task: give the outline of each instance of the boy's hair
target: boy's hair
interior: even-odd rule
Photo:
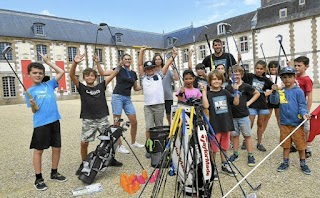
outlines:
[[[214,46],[215,41],[217,43],[221,43],[223,42],[219,39],[214,39],[212,43],[213,43]]]
[[[44,65],[38,62],[33,62],[29,64],[27,69],[28,73],[29,74],[33,67],[34,68],[39,69],[39,70],[43,70],[43,73],[45,73],[45,67],[43,66]]]
[[[211,81],[212,81],[214,75],[220,80],[222,80],[222,84],[223,82],[224,84],[225,80],[224,74],[223,74],[217,70],[213,70],[215,71],[210,72],[208,76],[208,84],[211,85]]]
[[[187,75],[192,75],[190,76],[195,77],[195,75],[193,71],[188,69],[189,70],[185,70],[183,73],[183,78]]]
[[[264,67],[265,69],[267,65],[267,63],[266,62],[262,60],[258,60],[255,65],[256,68],[258,64],[259,65],[260,65]]]
[[[152,62],[155,66],[155,61],[157,56],[159,56],[162,62],[161,63],[162,68],[164,65],[164,61],[161,55],[159,54],[157,54],[153,56]]]
[[[83,72],[83,78],[91,73],[93,73],[95,76],[96,79],[98,75],[97,76],[97,71],[93,70],[95,69],[90,68],[86,68]]]
[[[232,67],[233,72],[239,72],[241,75],[242,77],[244,75],[244,71],[243,67],[236,65]]]
[[[278,61],[270,61],[268,64],[268,68],[272,68],[270,67],[274,66],[278,67]]]
[[[301,56],[297,57],[295,60],[294,58],[294,62],[301,62],[305,65],[308,66],[309,64],[309,58],[305,56]]]

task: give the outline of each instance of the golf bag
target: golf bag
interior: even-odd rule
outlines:
[[[94,180],[98,172],[104,172],[107,168],[114,157],[115,155],[115,150],[117,146],[118,139],[122,136],[122,133],[127,129],[125,129],[121,126],[111,125],[102,132],[100,131],[99,130],[100,134],[97,138],[101,141],[99,145],[97,145],[96,149],[88,154],[85,160],[82,164],[82,169],[80,174],[78,178],[82,181],[87,184],[91,184]],[[127,122],[126,125],[129,126],[129,122]]]

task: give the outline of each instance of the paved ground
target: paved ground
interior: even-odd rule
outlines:
[[[79,135],[81,128],[81,120],[79,119],[80,105],[80,100],[58,101],[59,108],[62,116],[61,124],[62,132],[62,155],[60,163],[59,171],[67,177],[68,181],[64,183],[59,183],[48,180],[51,166],[51,153],[49,149],[44,153],[43,160],[43,174],[49,189],[43,192],[38,192],[33,188],[34,176],[32,165],[32,151],[28,149],[30,143],[32,132],[32,115],[30,109],[27,109],[25,104],[6,106],[0,106],[0,130],[2,143],[0,145],[0,168],[1,172],[0,177],[0,197],[71,197],[71,190],[84,185],[74,174],[80,162],[79,145]],[[319,197],[318,191],[320,172],[318,167],[320,166],[320,149],[319,147],[320,139],[318,136],[314,142],[313,153],[313,157],[308,160],[309,165],[313,172],[311,176],[307,176],[302,173],[299,168],[299,162],[297,154],[291,154],[291,166],[287,172],[279,173],[276,170],[282,158],[282,149],[277,149],[275,153],[248,178],[252,185],[256,185],[262,182],[262,188],[255,193],[260,197]],[[132,154],[117,154],[117,159],[125,164],[120,168],[110,168],[105,173],[98,176],[96,182],[102,183],[104,191],[88,197],[129,197],[129,194],[123,192],[119,185],[119,175],[122,173],[132,174],[131,173],[141,174],[141,169]],[[277,145],[279,136],[274,117],[272,117],[265,134],[264,140],[267,150],[270,151]],[[142,96],[133,96],[134,104],[138,113],[138,139],[141,143],[144,142],[144,121]],[[234,178],[221,174],[221,180],[223,189],[225,193],[237,183]],[[251,170],[246,164],[246,152],[240,151],[240,160],[235,163],[244,175]],[[149,174],[152,170],[149,166],[149,161],[144,158],[144,149],[135,149],[137,155]],[[169,177],[165,197],[172,197],[174,177]],[[320,104],[320,93],[318,88],[314,92],[314,102],[313,109]],[[254,153],[258,163],[269,153],[258,152],[255,148]],[[217,183],[214,183],[214,197],[222,197]],[[230,197],[241,197],[241,193],[238,187]],[[150,185],[143,197],[149,197],[153,185]],[[250,188],[244,182],[242,185],[247,193],[251,192]],[[90,150],[93,150],[98,141],[90,145]],[[137,193],[131,196],[135,197],[139,194]],[[125,135],[130,140],[129,134]]]

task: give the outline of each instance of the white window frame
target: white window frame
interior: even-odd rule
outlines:
[[[115,35],[115,39],[116,43],[122,43],[122,33],[116,33]]]
[[[5,98],[9,98],[16,97],[16,90],[15,81],[15,77],[11,76],[4,76],[3,78],[2,76],[3,90],[3,97]]]
[[[222,40],[221,43],[222,51],[225,52],[226,52],[226,42]]]
[[[189,49],[183,49],[183,62],[188,62],[189,56]]]
[[[218,35],[225,34],[225,28],[224,23],[221,23],[217,25],[217,33]]]
[[[242,53],[247,52],[249,51],[248,38],[247,36],[244,36],[240,37],[240,52]]]
[[[206,46],[204,45],[200,45],[199,48],[199,59],[204,59],[206,56]]]
[[[95,53],[98,57],[100,63],[103,62],[103,53],[102,55],[103,50],[98,48],[97,48],[95,52]]]
[[[172,46],[173,44],[173,38],[171,37],[169,38],[167,38],[167,44],[168,46]]]
[[[305,5],[305,0],[299,0],[299,5]]]
[[[77,52],[77,48],[75,47],[68,47],[68,60],[69,62],[73,62],[75,55],[76,57]]]
[[[44,27],[45,25],[41,23],[34,23],[33,27],[34,31],[34,34],[38,36],[45,36],[45,31]]]
[[[41,58],[41,54],[40,56],[39,53],[43,54],[47,54],[47,46],[46,45],[38,44],[37,46],[36,44],[37,59],[37,61],[43,61],[42,56]]]
[[[1,52],[8,46],[12,46],[12,44],[8,42],[0,42],[0,52]],[[10,52],[7,52],[6,57],[8,60],[13,60],[13,56],[12,51],[8,51]],[[0,60],[5,60],[2,54],[0,56]]]
[[[283,8],[279,10],[279,18],[286,18],[287,16],[287,8]],[[281,14],[284,13],[284,15]]]

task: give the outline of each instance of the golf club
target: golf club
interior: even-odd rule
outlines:
[[[232,67],[232,61],[229,47],[228,38],[228,33],[231,27],[231,25],[227,23],[224,23],[223,25],[225,29],[226,47],[227,46],[229,60],[230,66],[231,69]],[[229,79],[229,64],[228,66],[226,61],[226,76],[227,78],[225,79]],[[232,73],[232,78],[234,78],[233,75],[233,70]],[[233,82],[234,84],[234,81]]]
[[[280,34],[275,38],[278,38],[278,41],[283,52],[285,56],[287,63],[288,61],[288,59],[286,53],[282,44],[282,40],[283,38],[281,34]]]
[[[278,56],[278,69],[277,67],[278,72],[277,72],[275,80],[275,84],[277,84],[277,80],[279,75],[280,69],[280,57],[281,51],[282,41],[282,37],[283,36],[279,35],[275,38],[278,38],[279,44],[280,44]]]
[[[215,70],[215,66],[213,62],[212,56],[212,52],[209,40],[208,41],[208,37],[206,33],[205,36],[209,50],[210,54],[210,60],[211,66],[210,71]],[[203,26],[208,30],[210,29],[206,26]]]
[[[264,60],[266,63],[267,65],[267,61],[264,53],[263,46],[262,48],[263,43],[261,43],[260,46],[264,59]],[[267,66],[267,71],[269,76],[270,76],[270,72],[268,67]]]
[[[12,50],[11,46],[7,46],[2,52],[2,54],[4,58],[10,67],[12,71],[13,71],[19,82],[23,88],[29,98],[29,99],[33,99],[33,98],[30,93],[29,93],[19,77],[11,65],[6,56],[6,54]],[[35,106],[34,109],[37,110],[40,108],[38,106],[35,102]]]

